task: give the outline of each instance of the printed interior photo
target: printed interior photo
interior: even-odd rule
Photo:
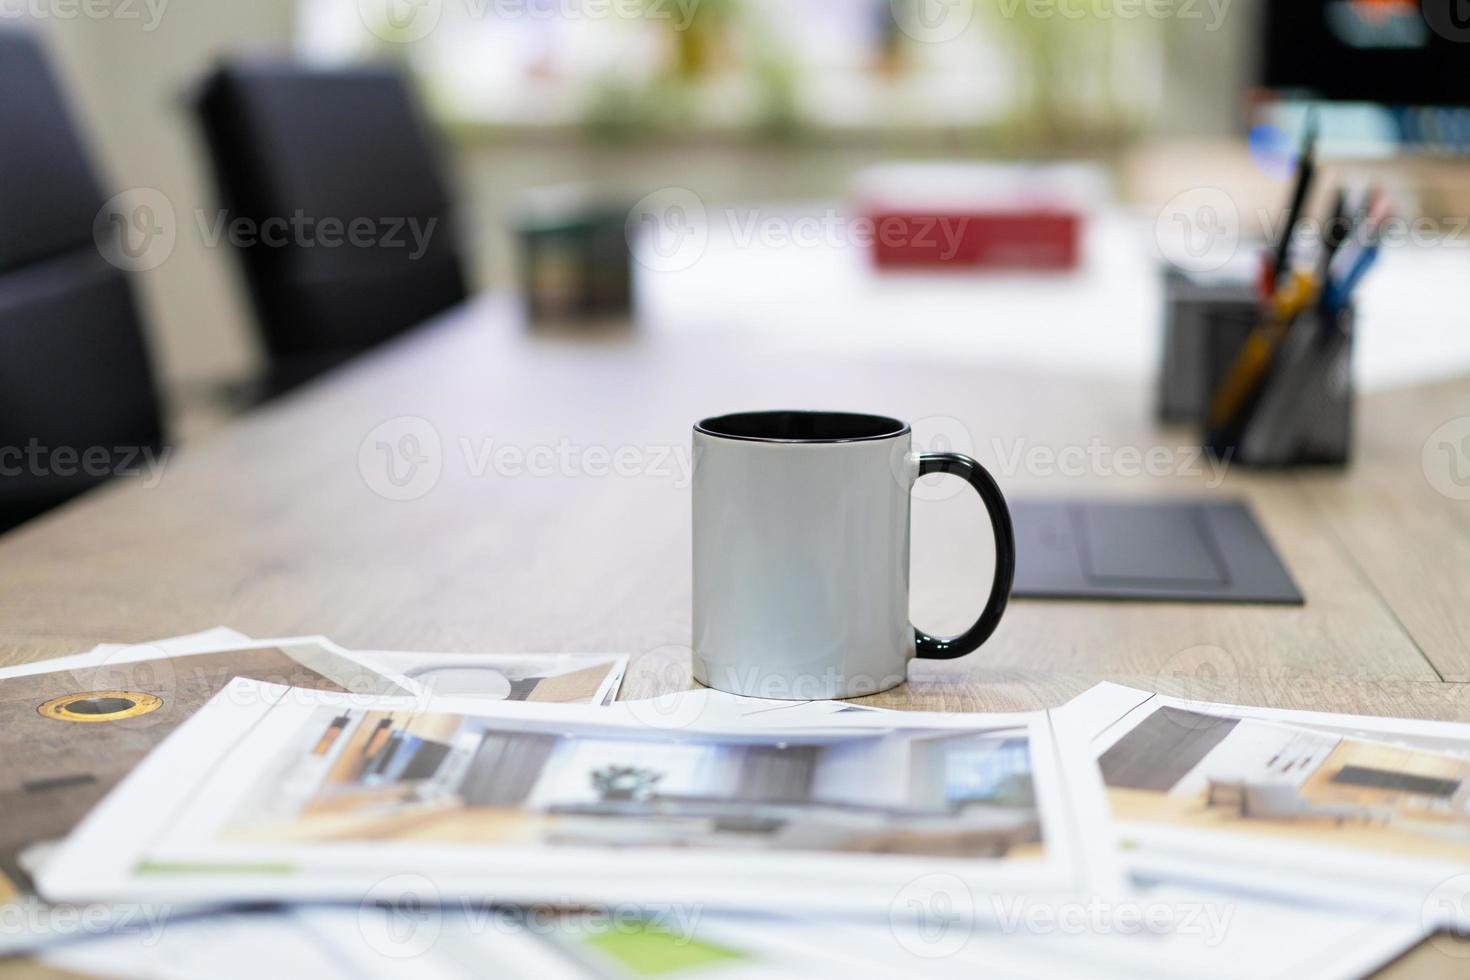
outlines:
[[[1037,859],[1043,852],[1028,736],[1020,729],[976,732],[935,729],[699,734],[671,738],[665,733],[587,724],[570,724],[555,731],[511,719],[318,708],[223,830],[224,839],[245,842],[371,841],[631,847],[755,849]]]
[[[323,691],[406,695],[410,691],[352,656],[309,639],[138,660],[116,659],[104,654],[67,669],[6,679],[0,693],[0,842],[0,912],[12,894],[30,890],[24,855],[28,848],[63,837],[174,729],[238,677]]]
[[[626,656],[591,654],[488,654],[375,651],[365,655],[386,669],[404,676],[431,695],[462,697],[499,701],[525,701],[562,704],[611,702],[615,697],[627,662]]]
[[[1199,829],[1216,829],[1396,854],[1470,861],[1470,741],[1448,737],[1358,731],[1324,725],[1237,716],[1163,704],[1149,704],[1138,709],[1139,720],[1098,758],[1115,818],[1148,821]]]

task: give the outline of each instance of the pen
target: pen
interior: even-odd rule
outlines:
[[[1315,297],[1318,283],[1311,273],[1298,272],[1279,289],[1261,322],[1250,333],[1226,376],[1212,397],[1208,421],[1217,432],[1229,428],[1239,417],[1242,407],[1257,387],[1279,344],[1299,314]]]
[[[1381,245],[1381,231],[1383,225],[1394,211],[1387,198],[1375,189],[1366,199],[1354,232],[1357,239],[1351,247],[1340,250],[1329,266],[1329,275],[1323,286],[1323,305],[1329,311],[1340,309],[1349,301],[1353,290],[1376,261]]]
[[[1353,260],[1343,257],[1350,253],[1354,246],[1360,248],[1370,240],[1386,214],[1388,202],[1381,188],[1372,184],[1364,193],[1362,199],[1354,210],[1342,242],[1329,264],[1329,270],[1351,264]]]
[[[1375,242],[1363,249],[1346,275],[1332,290],[1329,305],[1331,309],[1340,309],[1347,303],[1359,283],[1376,262],[1381,251],[1381,243]]]
[[[1335,194],[1333,207],[1323,240],[1323,252],[1320,264],[1319,280],[1326,283],[1329,268],[1335,254],[1348,237],[1350,229],[1350,221],[1347,211],[1347,191],[1340,187]]]
[[[1317,135],[1316,113],[1308,113],[1303,149],[1296,173],[1296,180],[1285,223],[1278,244],[1270,282],[1273,292],[1289,270],[1290,255],[1293,236],[1302,214],[1315,172],[1315,147]]]

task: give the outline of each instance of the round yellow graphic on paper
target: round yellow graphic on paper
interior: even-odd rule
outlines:
[[[151,694],[123,691],[98,691],[73,694],[53,699],[39,706],[37,710],[43,716],[51,719],[83,723],[112,722],[153,712],[163,705],[163,699]]]

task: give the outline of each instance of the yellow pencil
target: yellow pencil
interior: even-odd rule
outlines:
[[[1251,331],[1229,372],[1212,397],[1209,416],[1210,426],[1217,431],[1227,428],[1235,418],[1252,391],[1257,387],[1269,366],[1277,348],[1299,313],[1315,300],[1318,284],[1314,274],[1299,270],[1278,288],[1261,322]]]

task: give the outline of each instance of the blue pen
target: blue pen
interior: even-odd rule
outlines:
[[[1381,249],[1381,244],[1376,242],[1363,248],[1348,272],[1332,290],[1331,308],[1335,310],[1343,308],[1360,281],[1377,260]]]

